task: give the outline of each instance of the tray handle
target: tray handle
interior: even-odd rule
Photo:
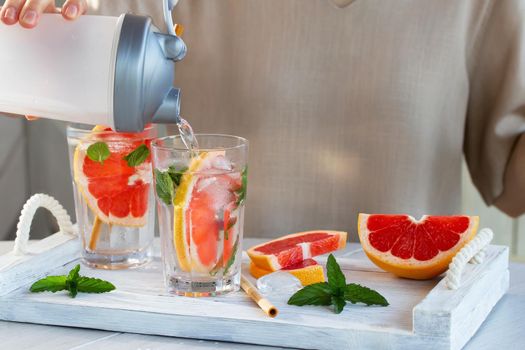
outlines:
[[[461,276],[467,263],[481,264],[486,256],[486,248],[492,240],[493,236],[493,231],[488,228],[484,228],[468,243],[456,254],[449,266],[445,279],[445,284],[448,289],[454,290],[459,288],[461,284]]]
[[[67,233],[75,236],[74,231],[70,216],[61,204],[54,198],[48,195],[39,193],[41,194],[35,194],[27,200],[22,209],[17,226],[16,238],[15,239],[13,251],[14,255],[23,255],[27,253],[27,247],[31,225],[32,221],[37,210],[42,207],[47,209],[55,218],[59,227],[60,232]]]

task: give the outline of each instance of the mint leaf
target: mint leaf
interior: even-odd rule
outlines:
[[[210,276],[215,276],[219,271],[223,264],[223,256],[221,255],[214,266],[212,268],[209,272]]]
[[[146,145],[142,144],[136,148],[131,152],[123,158],[127,161],[128,166],[133,167],[139,166],[141,164],[147,159],[150,153],[150,151]]]
[[[77,287],[79,292],[88,293],[102,293],[111,291],[115,289],[115,286],[111,283],[107,281],[96,278],[85,277],[81,277],[78,281],[78,285]]]
[[[239,242],[239,236],[237,236],[236,240],[233,247],[231,255],[225,266],[224,273],[222,274],[226,274],[230,268],[233,264],[235,260],[237,253],[238,246]]]
[[[246,199],[247,189],[248,166],[246,165],[242,171],[241,175],[242,179],[242,184],[240,189],[236,191],[238,197],[237,198],[237,203],[236,201],[237,206],[241,205],[245,200]]]
[[[185,167],[181,168],[182,169],[177,169],[176,167],[172,165],[171,167],[170,165],[167,171],[171,178],[174,184],[178,187],[180,184],[181,179],[183,175],[187,170],[189,168]]]
[[[69,273],[66,280],[66,287],[69,292],[70,296],[73,298],[75,298],[78,292],[77,285],[78,285],[79,275],[80,266],[78,263]]]
[[[328,282],[331,287],[335,290],[342,295],[344,293],[344,289],[346,285],[346,278],[342,272],[340,267],[335,258],[332,254],[330,254],[327,261],[327,272]]]
[[[156,186],[155,187],[157,195],[165,204],[170,205],[172,204],[173,198],[175,193],[173,181],[171,177],[168,172],[162,172],[157,169],[154,169],[155,179]]]
[[[169,166],[168,170],[163,172],[157,169],[154,169],[156,184],[156,191],[157,195],[162,201],[168,205],[171,205],[175,195],[176,188],[180,185],[181,179],[187,168],[183,168],[177,169],[174,165]]]
[[[227,225],[226,230],[229,231],[237,222],[237,217],[233,216],[230,216],[230,218]],[[227,237],[226,239],[228,239]]]
[[[225,275],[231,267],[235,261],[236,258],[239,241],[239,237],[237,237],[233,247],[232,252],[230,257],[224,266],[223,276],[224,275]],[[221,255],[217,261],[217,262],[210,271],[209,273],[211,276],[215,276],[223,265],[224,264],[223,260],[223,256]]]
[[[373,305],[388,306],[389,304],[387,300],[379,293],[376,291],[358,284],[351,283],[345,286],[344,295],[344,299],[351,302],[352,304],[359,303],[363,303],[367,305]]]
[[[292,295],[288,301],[288,305],[295,305],[299,306],[308,305],[331,305],[332,301],[332,290],[328,283],[324,282],[320,282],[306,286]]]
[[[40,292],[49,291],[54,293],[62,290],[66,290],[66,276],[48,276],[44,278],[37,281],[31,285],[30,290],[32,292]]]
[[[344,298],[341,296],[333,295],[331,301],[334,306],[334,312],[337,314],[341,313],[345,306],[346,306],[346,302]]]
[[[102,142],[97,142],[92,144],[88,147],[87,152],[86,152],[89,159],[96,162],[103,164],[104,161],[110,157],[110,151],[108,145],[104,142],[100,141]]]
[[[68,275],[67,280],[71,281],[75,281],[78,280],[79,276],[80,264],[78,264],[71,270],[70,271]]]
[[[230,231],[237,222],[237,217],[235,216],[231,216],[231,212],[230,215],[230,216],[226,226],[226,228],[224,231],[224,238],[225,240],[229,240],[229,235]]]

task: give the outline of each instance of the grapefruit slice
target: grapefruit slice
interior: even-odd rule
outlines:
[[[325,282],[324,272],[322,266],[318,264],[315,260],[311,259],[307,259],[294,265],[289,266],[281,270],[290,273],[299,279],[304,286],[316,283]],[[267,270],[260,268],[251,261],[249,269],[251,275],[256,278],[259,278],[270,273],[275,272],[273,271]]]
[[[143,144],[149,145],[150,140],[143,140],[142,137],[146,137],[147,132],[132,134],[128,133],[124,134],[114,132],[109,128],[97,125],[92,132],[103,132],[94,140],[90,138],[79,142],[75,149],[73,157],[73,177],[79,191],[90,208],[100,220],[108,224],[139,227],[146,225],[146,216],[151,178],[151,161],[150,156],[141,164],[135,167],[130,167],[124,157]],[[102,162],[94,161],[87,156],[87,148],[96,141],[102,141],[106,143],[110,151],[110,156]]]
[[[235,246],[239,236],[237,221],[237,192],[242,186],[241,172],[232,172],[232,164],[225,156],[223,151],[215,151],[213,152],[202,152],[197,156],[193,158],[187,170],[182,176],[174,198],[174,243],[180,268],[184,271],[210,272],[218,267],[226,267],[235,250]],[[219,246],[221,230],[224,236],[223,247]]]
[[[346,244],[347,232],[335,231],[315,230],[317,231],[309,231],[292,234],[252,247],[247,252],[252,262],[258,267],[266,270],[273,271],[279,270],[292,265],[297,264],[309,258],[344,248]]]
[[[359,214],[358,221],[358,232],[363,249],[367,255],[377,266],[398,276],[413,279],[428,279],[436,276],[446,271],[452,259],[459,250],[475,236],[478,226],[479,220],[478,216],[423,216],[420,220],[416,220],[411,216],[407,215]]]

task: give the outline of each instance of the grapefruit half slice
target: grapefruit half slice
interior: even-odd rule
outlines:
[[[428,279],[436,276],[446,271],[452,259],[459,250],[475,236],[478,226],[479,220],[478,216],[423,216],[420,220],[416,220],[411,216],[407,215],[359,214],[358,221],[358,232],[363,249],[367,255],[377,266],[398,276],[413,279]]]
[[[292,234],[252,247],[247,252],[252,262],[261,269],[272,271],[280,270],[291,265],[298,264],[304,260],[316,256],[328,253],[346,247],[347,232],[335,231],[315,230],[317,231],[309,231]]]
[[[290,273],[299,279],[304,286],[316,283],[325,282],[324,272],[322,266],[318,264],[315,260],[311,259],[307,259],[294,265],[289,266],[281,270]],[[270,273],[275,272],[273,271],[267,270],[260,268],[251,261],[249,269],[251,275],[256,278],[259,278]]]
[[[231,163],[225,156],[223,151],[215,151],[211,152],[202,152],[193,158],[187,170],[182,176],[174,198],[174,243],[180,268],[185,271],[210,272],[218,267],[226,267],[235,249],[235,244],[239,236],[236,213],[237,205],[237,192],[242,186],[241,172],[231,172]],[[221,230],[223,231],[224,243],[222,247],[219,246]]]
[[[102,126],[96,126],[92,132],[103,132],[94,140],[81,140],[75,149],[73,157],[73,177],[79,191],[90,208],[100,220],[108,224],[140,227],[146,225],[146,216],[151,178],[151,162],[150,155],[141,165],[130,167],[124,157],[136,149],[139,145],[145,144],[149,147],[149,140],[143,140],[141,136],[146,137],[147,132],[134,134],[122,134],[114,132],[109,128]],[[106,143],[110,152],[110,156],[102,162],[94,161],[87,156],[87,149],[95,141],[102,141]]]

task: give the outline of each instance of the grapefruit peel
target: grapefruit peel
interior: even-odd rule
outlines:
[[[325,278],[324,273],[322,266],[318,264],[315,260],[311,259],[306,259],[300,264],[291,266],[280,271],[288,272],[293,275],[300,280],[301,284],[304,286],[316,283],[325,282]],[[252,262],[250,262],[249,271],[252,276],[257,279],[265,275],[272,273],[273,271],[266,270],[259,267]]]

